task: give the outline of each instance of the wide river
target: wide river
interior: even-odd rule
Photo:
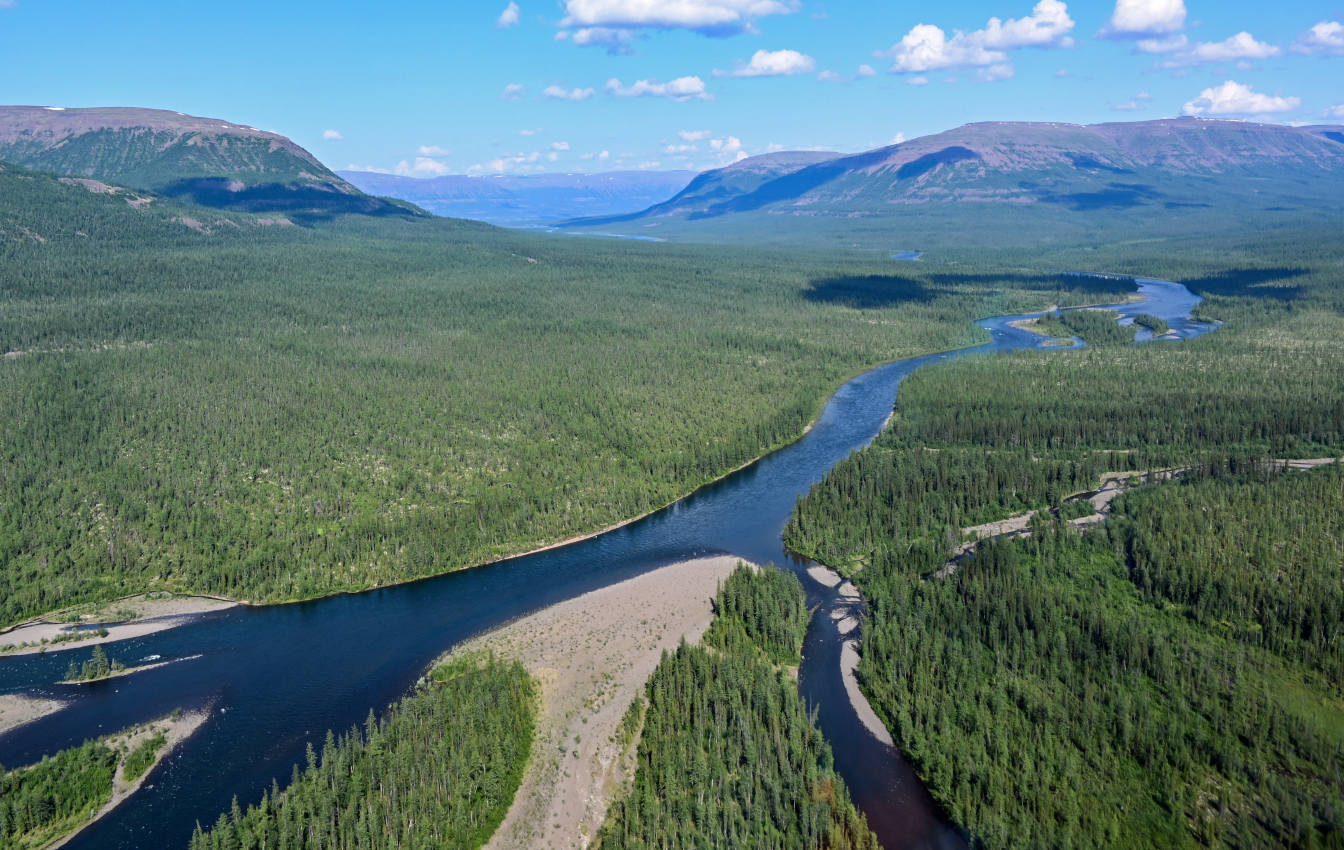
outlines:
[[[326,730],[361,724],[370,709],[380,711],[404,694],[435,656],[473,635],[574,596],[686,558],[727,553],[761,564],[773,562],[797,571],[818,610],[807,638],[799,685],[834,750],[837,768],[887,849],[965,846],[898,752],[874,739],[846,699],[839,663],[841,640],[831,616],[837,594],[808,577],[809,562],[787,553],[780,537],[797,499],[846,456],[875,438],[893,407],[901,380],[920,367],[956,357],[1039,346],[1042,338],[1009,326],[1024,315],[981,320],[992,341],[978,347],[897,361],[872,370],[844,384],[827,403],[814,427],[800,440],[642,520],[573,545],[391,588],[291,605],[229,609],[166,632],[110,644],[108,654],[128,664],[153,654],[183,661],[124,678],[80,686],[57,685],[72,658],[83,662],[91,649],[0,658],[0,693],[19,692],[73,700],[68,708],[0,737],[0,764],[17,767],[90,738],[185,708],[210,706],[211,719],[152,774],[144,788],[69,844],[68,848],[184,848],[197,822],[208,827],[236,796],[246,807],[276,778],[285,783],[310,742],[319,750]],[[1199,298],[1177,283],[1140,279],[1141,302],[1113,306],[1124,316],[1145,312],[1165,319],[1179,338],[1198,336],[1212,328],[1189,317]]]

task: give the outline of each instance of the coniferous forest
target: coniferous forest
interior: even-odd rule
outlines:
[[[832,766],[830,748],[810,719],[791,677],[771,659],[798,659],[806,624],[803,589],[795,576],[770,567],[757,573],[741,565],[721,589],[715,604],[716,619],[705,640],[712,648],[684,644],[664,656],[648,684],[643,706],[643,726],[632,789],[612,805],[598,840],[602,850],[629,848],[763,848],[865,848],[875,850],[878,846]]]
[[[1285,470],[1277,459],[1344,455],[1344,306],[1333,275],[1302,270],[1282,280],[1266,273],[1248,286],[1227,276],[1190,277],[1190,286],[1206,294],[1203,315],[1228,321],[1218,332],[1190,342],[1096,345],[1077,351],[967,358],[919,371],[903,383],[891,427],[870,446],[838,466],[798,506],[786,535],[791,546],[850,572],[871,605],[862,626],[861,686],[935,797],[977,845],[988,847],[1337,846],[1344,840],[1344,548],[1344,472],[1336,465],[1309,471]],[[1119,497],[1101,523],[1080,530],[1043,511],[1096,486],[1101,473],[1180,467],[1178,480],[1135,487]],[[951,571],[944,568],[965,527],[1038,510],[1028,538],[983,542]]]
[[[778,252],[539,237],[456,220],[337,220],[316,229],[258,224],[261,218],[156,202],[142,210],[43,175],[0,170],[0,287],[0,396],[0,626],[72,604],[162,588],[273,602],[364,588],[452,570],[595,530],[655,508],[799,435],[837,384],[860,370],[903,355],[969,344],[978,338],[970,317],[1121,296],[1132,284],[1064,275],[993,272],[953,279],[850,257],[802,254],[782,263]]]
[[[320,755],[310,746],[304,769],[295,764],[292,778],[282,792],[276,783],[256,806],[221,814],[209,831],[198,829],[191,841],[192,850],[231,848],[460,848],[477,848],[490,838],[512,802],[530,752],[537,696],[534,682],[518,663],[466,657],[454,659],[432,670],[427,683],[392,708],[382,720],[370,713],[363,730],[353,728],[338,736],[329,731]]]

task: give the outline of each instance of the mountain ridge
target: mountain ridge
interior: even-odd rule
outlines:
[[[335,174],[310,153],[284,136],[241,124],[165,110],[119,107],[71,108],[31,106],[0,106],[0,159],[22,168],[72,177],[89,178],[211,207],[251,212],[282,211],[322,217],[343,213],[374,215],[415,215],[417,210],[366,195]]]
[[[753,186],[730,183],[723,168],[701,174],[682,193],[665,202],[625,217],[565,222],[566,227],[610,226],[615,223],[680,229],[677,235],[712,236],[707,223],[751,222],[758,231],[767,215],[776,229],[789,230],[787,218],[868,219],[919,232],[933,218],[965,217],[972,207],[982,207],[971,217],[991,215],[1028,224],[1037,207],[1053,208],[1036,216],[1067,227],[1084,226],[1054,212],[1132,214],[1156,209],[1186,213],[1184,221],[1192,226],[1213,226],[1213,214],[1236,205],[1263,212],[1344,213],[1344,131],[1331,125],[1301,128],[1204,118],[1180,118],[1090,125],[1028,122],[982,122],[876,149],[805,163],[760,162],[766,177]],[[734,167],[749,170],[759,158],[748,158]],[[1207,210],[1208,225],[1198,223],[1197,210]]]

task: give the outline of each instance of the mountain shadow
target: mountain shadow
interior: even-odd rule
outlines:
[[[865,276],[840,276],[816,280],[800,292],[802,297],[811,302],[846,306],[856,309],[877,309],[911,302],[926,303],[946,291],[926,288],[921,282],[909,278],[885,275],[869,275]]]

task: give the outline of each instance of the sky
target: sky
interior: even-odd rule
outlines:
[[[236,0],[226,3],[185,3],[178,0],[0,0],[0,103],[71,107],[128,106],[164,108],[272,130],[292,138],[332,168],[377,170],[426,178],[440,175],[713,168],[750,155],[785,149],[865,150],[979,121],[1107,122],[1194,115],[1287,123],[1344,123],[1344,0],[849,0],[386,0],[374,3]]]

